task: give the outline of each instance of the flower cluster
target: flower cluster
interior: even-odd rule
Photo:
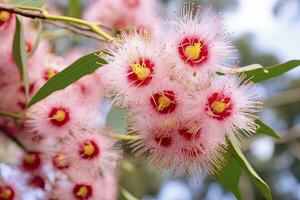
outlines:
[[[25,118],[16,122],[6,117],[0,117],[0,131],[17,141],[26,151],[18,151],[13,160],[13,168],[18,174],[17,179],[0,175],[0,200],[14,200],[25,199],[24,194],[39,191],[40,196],[35,199],[86,200],[116,200],[117,180],[116,167],[121,153],[109,128],[105,126],[104,95],[111,97],[115,107],[126,110],[126,117],[129,123],[128,134],[138,136],[130,143],[134,153],[138,156],[143,157],[157,167],[171,170],[176,175],[183,173],[190,175],[201,173],[213,173],[223,166],[228,139],[238,144],[243,137],[254,133],[257,129],[255,122],[260,106],[256,92],[251,81],[245,80],[242,74],[237,74],[232,66],[235,56],[235,51],[221,22],[221,17],[209,9],[195,8],[193,4],[187,4],[179,11],[166,16],[164,31],[154,12],[155,0],[99,0],[94,2],[85,10],[84,18],[94,21],[100,21],[106,28],[135,27],[130,31],[125,28],[120,31],[119,37],[108,44],[109,54],[103,55],[109,63],[92,74],[85,77],[63,90],[58,91],[27,109],[25,104],[45,83],[85,52],[74,49],[63,56],[53,55],[49,41],[42,38],[37,42],[38,35],[29,21],[24,20],[26,49],[29,80],[29,96],[27,97],[24,85],[13,56],[13,34],[15,30],[16,18],[14,14],[0,10],[0,95],[0,110],[24,114]]]
[[[222,153],[226,150],[226,137],[237,143],[242,136],[254,133],[256,129],[255,121],[257,112],[260,108],[260,104],[257,100],[257,95],[251,82],[244,80],[241,75],[230,73],[221,77],[216,74],[219,70],[223,70],[234,57],[234,50],[221,24],[220,16],[214,14],[212,10],[197,9],[195,13],[193,4],[188,4],[175,16],[169,15],[166,20],[168,32],[158,40],[147,35],[134,32],[130,34],[123,32],[121,36],[121,41],[116,41],[110,45],[112,56],[106,56],[110,63],[101,69],[100,74],[105,86],[106,94],[114,98],[113,102],[116,107],[126,109],[129,126],[128,130],[129,134],[135,134],[140,138],[131,144],[137,156],[144,156],[157,167],[171,169],[175,174],[184,173],[192,175],[201,172],[214,173],[216,169],[220,168],[224,162]],[[234,71],[234,69],[227,68],[227,71]]]
[[[116,140],[108,136],[110,130],[104,126],[105,115],[102,109],[102,99],[103,93],[102,89],[96,89],[100,83],[99,75],[95,74],[87,76],[66,89],[58,92],[33,106],[29,109],[25,109],[26,105],[26,97],[23,82],[13,57],[12,46],[16,20],[15,15],[0,10],[0,27],[1,31],[0,44],[1,53],[0,64],[0,94],[5,94],[0,97],[0,110],[19,113],[25,113],[26,119],[18,124],[8,118],[0,117],[0,123],[1,129],[16,139],[26,148],[27,152],[19,151],[13,160],[13,165],[19,173],[17,177],[12,179],[0,176],[0,200],[35,199],[31,197],[26,197],[27,193],[34,193],[33,189],[42,193],[37,199],[63,199],[68,200],[75,199],[97,200],[101,199],[110,200],[116,199],[117,187],[116,165],[120,155],[119,149],[115,146]],[[56,74],[72,63],[77,58],[85,52],[75,50],[68,53],[63,58],[53,54],[47,41],[42,38],[37,46],[35,46],[37,35],[30,21],[24,21],[25,30],[26,50],[28,58],[28,71],[30,83],[29,92],[31,98],[39,88]]]

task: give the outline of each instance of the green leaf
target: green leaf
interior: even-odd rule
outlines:
[[[267,200],[272,200],[272,198],[271,191],[269,187],[260,177],[252,167],[245,157],[242,152],[237,145],[236,145],[228,138],[227,137],[228,148],[228,152],[224,154],[226,161],[227,159],[227,163],[215,176],[216,180],[229,190],[235,195],[238,200],[242,199],[242,197],[239,188],[239,180],[243,171],[248,175]]]
[[[260,134],[264,134],[272,137],[276,139],[281,139],[281,137],[270,127],[260,120],[256,120],[256,124],[260,127],[257,129],[257,133]]]
[[[27,68],[27,57],[25,47],[25,41],[24,30],[22,22],[22,18],[20,16],[16,16],[16,30],[14,35],[13,46],[13,57],[18,68],[22,79],[25,90],[26,98],[27,100],[29,96],[29,80]]]
[[[120,192],[125,199],[126,200],[138,200],[138,198],[137,198],[130,193],[130,192],[125,189],[121,187],[119,188]]]
[[[272,198],[271,191],[269,187],[260,177],[252,167],[242,152],[232,141],[227,138],[228,143],[229,145],[229,149],[232,154],[234,158],[239,164],[247,174],[252,180],[262,193],[267,200],[272,200]]]
[[[65,88],[71,84],[78,80],[84,76],[93,73],[96,69],[108,63],[103,59],[99,57],[101,52],[96,52],[82,57],[76,61],[68,67],[59,73],[54,76],[44,84],[31,100],[27,106],[28,107],[29,107],[45,98],[54,92]]]
[[[81,4],[80,0],[69,0],[68,15],[68,16],[80,18],[81,14]]]
[[[242,74],[246,75],[246,79],[250,79],[254,82],[261,82],[278,76],[283,74],[284,73],[297,67],[300,66],[300,60],[292,60],[285,63],[271,66],[267,67],[264,67],[258,64],[255,64],[239,68],[238,71],[240,73],[244,73]]]
[[[219,173],[215,175],[216,180],[220,183],[235,195],[238,200],[241,200],[242,198],[239,188],[239,180],[241,176],[242,172],[242,169],[238,162],[234,159],[230,153],[225,154],[225,158],[227,161],[228,162]]]
[[[38,7],[41,7],[45,2],[46,4],[47,0],[12,0],[11,3],[12,4],[20,6]]]

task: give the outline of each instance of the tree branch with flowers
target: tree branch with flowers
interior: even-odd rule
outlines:
[[[46,1],[29,1],[15,0],[11,2],[0,3],[0,41],[1,45],[0,72],[0,119],[0,133],[14,141],[21,147],[13,164],[22,175],[23,184],[0,177],[0,199],[22,199],[25,189],[41,189],[43,199],[67,199],[112,200],[117,198],[117,167],[122,159],[122,150],[117,143],[121,141],[128,143],[133,154],[148,161],[152,165],[160,169],[167,169],[177,176],[182,175],[194,177],[205,174],[211,175],[233,193],[238,199],[242,199],[238,184],[243,171],[250,177],[266,199],[272,199],[271,190],[250,165],[240,148],[244,140],[256,134],[265,134],[277,139],[281,139],[271,128],[258,118],[262,106],[255,84],[278,76],[300,65],[300,60],[293,60],[282,64],[266,67],[257,64],[241,67],[234,64],[236,51],[222,25],[221,17],[213,11],[187,3],[179,10],[166,16],[164,30],[137,23],[135,27],[125,28],[127,21],[122,17],[105,25],[105,17],[111,13],[98,13],[94,15],[104,15],[101,22],[78,18],[51,14],[45,8],[40,8]],[[101,42],[105,48],[88,54],[80,51],[69,57],[61,57],[50,54],[50,43],[46,39],[35,40],[38,36],[29,19],[38,19],[75,33]],[[127,132],[121,134],[105,124],[104,96],[109,97],[114,108],[125,111],[125,118],[128,123]],[[124,9],[132,9],[144,6],[144,2],[136,0],[132,1],[124,0]],[[122,186],[119,192],[128,200],[137,199]],[[143,16],[148,13],[132,12],[132,15]],[[50,172],[54,175],[54,179],[49,176]],[[124,29],[118,29],[121,23]]]

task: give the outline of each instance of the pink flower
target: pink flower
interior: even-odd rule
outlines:
[[[27,110],[26,115],[28,119],[25,121],[25,125],[28,135],[28,136],[41,138],[44,140],[53,140],[54,143],[61,138],[68,136],[70,131],[75,127],[79,125],[88,128],[98,128],[98,122],[94,120],[98,118],[99,115],[101,118],[101,110],[91,106],[82,106],[84,102],[84,99],[79,98],[78,95],[74,94],[74,88],[71,87],[64,90],[55,93],[50,96],[44,100],[34,105],[29,109]],[[45,149],[40,151],[47,150]]]
[[[149,123],[143,127],[141,126],[135,126],[134,132],[141,138],[137,141],[133,142],[134,152],[137,156],[144,156],[147,151],[148,156],[147,161],[160,168],[169,169],[176,175],[183,173],[190,175],[193,175],[201,173],[208,173],[213,174],[219,167],[223,166],[223,153],[225,148],[226,142],[224,134],[220,134],[219,131],[215,131],[210,127],[206,126],[206,124],[192,119],[191,119],[173,121],[173,126],[161,126]]]
[[[0,199],[3,200],[1,199],[6,200],[12,200],[17,199],[15,200],[20,199],[17,196],[16,192],[17,192],[15,188],[13,186],[9,185],[0,185]]]
[[[94,179],[89,178],[77,179],[71,182],[64,180],[59,180],[55,182],[51,192],[48,193],[48,199],[61,199],[88,200],[112,200],[116,199],[116,192],[117,188],[115,182],[116,179],[115,174],[110,172],[111,173],[103,174],[103,178],[92,178]]]
[[[191,3],[185,5],[183,9],[174,16],[170,14],[170,15],[167,19],[167,24],[170,31],[165,37],[166,53],[172,58],[179,76],[189,79],[194,79],[198,81],[202,80],[207,81],[208,77],[216,71],[216,67],[222,65],[226,64],[226,61],[233,56],[233,48],[228,40],[227,35],[221,24],[221,17],[216,15],[210,10],[200,10],[200,6],[194,15],[194,7]]]
[[[146,36],[135,32],[131,35],[122,34],[122,42],[115,42],[110,46],[112,55],[113,56],[106,56],[110,63],[99,70],[101,79],[107,90],[110,95],[116,95],[114,101],[115,105],[122,107],[126,107],[140,104],[141,102],[148,101],[148,96],[151,95],[153,88],[158,87],[164,76],[167,76],[168,68],[170,68],[168,64],[163,58],[159,48],[156,49],[152,41],[147,39]]]
[[[131,108],[129,122],[132,126],[134,130],[135,126],[143,125],[147,123],[156,125],[161,126],[171,127],[182,117],[182,113],[184,106],[185,101],[184,97],[187,95],[180,85],[173,81],[165,80],[160,82],[160,85],[152,89],[151,93],[144,97],[145,100],[141,104]]]
[[[258,95],[252,83],[248,82],[241,83],[242,76],[240,79],[235,77],[228,76],[221,80],[215,80],[207,91],[196,93],[187,105],[186,112],[191,116],[197,119],[202,119],[213,128],[216,129],[222,130],[223,134],[228,134],[234,141],[237,136],[239,138],[241,134],[248,135],[255,133],[257,127],[255,121],[257,118],[257,114],[261,108],[261,104],[258,100]]]
[[[55,169],[62,170],[69,174],[69,176],[77,178],[78,177],[98,177],[100,172],[105,173],[107,169],[113,168],[116,164],[117,161],[120,156],[119,154],[119,150],[114,146],[116,141],[108,137],[99,134],[92,130],[77,127],[77,128],[72,129],[70,136],[64,140],[61,144],[57,144],[54,146],[53,153],[50,150],[50,154],[52,154],[52,162]]]

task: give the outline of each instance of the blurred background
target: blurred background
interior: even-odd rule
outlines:
[[[261,115],[262,119],[275,130],[283,138],[279,142],[271,138],[263,136],[256,136],[245,142],[243,149],[246,156],[257,172],[270,186],[275,200],[300,200],[300,68],[291,71],[284,75],[258,85],[264,105],[264,110]],[[255,63],[267,66],[295,59],[300,59],[300,0],[199,0],[194,2],[205,7],[211,6],[223,15],[225,25],[238,51],[239,65],[243,66]],[[212,177],[198,176],[195,181],[187,177],[175,178],[166,171],[157,170],[140,160],[133,158],[130,153],[130,149],[125,142],[123,145],[126,152],[125,158],[120,167],[120,185],[128,190],[139,199],[148,200],[227,200],[236,199],[233,195],[216,182]],[[50,28],[47,37],[54,43],[54,51],[59,55],[75,47],[93,50],[99,46],[94,41],[83,37],[65,34],[59,29]],[[50,0],[48,4],[49,9],[58,8],[62,14],[81,17],[85,9],[92,1],[88,0]],[[244,200],[257,200],[264,199],[261,194],[244,174],[240,182],[240,187]],[[111,110],[107,118],[107,123],[121,132],[125,132],[126,124],[119,111]],[[165,10],[173,10],[182,5],[182,0],[157,0],[157,16]]]

